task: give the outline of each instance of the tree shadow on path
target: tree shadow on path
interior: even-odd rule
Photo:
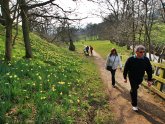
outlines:
[[[151,124],[164,124],[165,122],[165,111],[164,111],[158,106],[157,106],[150,102],[145,100],[142,97],[138,96],[138,98],[139,104],[138,102],[139,112],[138,110],[137,114],[141,115],[147,119]],[[115,88],[121,93],[120,95],[125,99],[129,101],[130,101],[130,94],[128,90],[129,89],[127,89],[121,85],[122,84],[117,83],[118,87]],[[159,120],[161,121],[158,121]]]

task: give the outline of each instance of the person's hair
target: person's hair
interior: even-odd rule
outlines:
[[[142,50],[145,51],[145,47],[143,45],[139,45],[135,47],[135,52],[138,52]]]
[[[111,55],[112,57],[114,50],[115,52],[116,57],[118,54],[117,55],[117,50],[114,48],[112,48],[110,53],[110,57]]]

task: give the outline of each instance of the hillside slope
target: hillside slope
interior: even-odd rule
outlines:
[[[88,58],[84,57],[81,53],[75,52],[71,52],[66,49],[49,43],[34,34],[30,34],[33,53],[33,58],[27,60],[23,58],[25,52],[23,40],[22,35],[20,30],[17,38],[15,46],[13,48],[13,55],[11,63],[7,64],[3,61],[4,59],[4,47],[5,41],[4,32],[4,28],[0,26],[0,92],[0,122],[3,123],[56,123],[60,124],[69,123],[112,123],[112,115],[109,108],[108,103],[108,99],[107,95],[102,91],[104,90],[97,72],[99,71],[95,66],[92,58]]]

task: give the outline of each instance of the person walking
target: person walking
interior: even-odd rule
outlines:
[[[83,50],[85,55],[88,56],[89,56],[89,46],[85,46],[84,50]]]
[[[91,44],[89,48],[91,56],[93,55],[93,46],[92,48]]]
[[[114,48],[113,47],[110,53],[107,58],[106,63],[106,69],[110,71],[111,73],[112,83],[112,87],[116,88],[115,87],[115,73],[118,66],[120,66],[121,71],[122,70],[122,66],[120,57],[117,53],[117,50]]]
[[[89,54],[89,46],[86,46],[85,49],[88,56]]]
[[[135,47],[135,55],[132,56],[128,58],[125,64],[123,73],[124,81],[126,84],[127,82],[127,73],[128,75],[128,76],[131,88],[130,92],[132,108],[134,111],[138,111],[137,102],[137,96],[139,85],[142,83],[145,72],[146,70],[148,77],[148,81],[147,79],[148,85],[149,86],[153,85],[152,84],[152,67],[150,62],[148,58],[144,56],[145,51],[145,47],[143,45],[139,45]]]

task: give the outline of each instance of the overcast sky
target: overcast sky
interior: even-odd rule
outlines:
[[[86,0],[79,0],[79,2],[73,2],[73,0],[56,0],[55,3],[57,3],[62,7],[67,9],[67,11],[70,7],[72,9],[77,8],[76,12],[77,11],[78,12],[77,16],[78,18],[89,17],[85,19],[80,22],[81,24],[81,25],[85,26],[88,23],[99,23],[103,20],[102,19],[98,17],[93,15],[92,13],[93,13],[97,14],[98,12],[98,6],[94,4],[93,3]]]
[[[69,10],[70,7],[72,10],[76,8],[77,8],[75,13],[77,13],[77,16],[70,16],[70,18],[82,18],[87,17],[87,18],[82,20],[81,22],[80,20],[80,26],[84,27],[89,23],[98,23],[102,22],[102,19],[97,16],[95,16],[93,15],[96,14],[98,14],[98,10],[99,10],[97,5],[93,3],[88,1],[89,0],[78,0],[78,2],[73,2],[73,0],[56,0],[53,2],[57,4],[65,10]],[[41,2],[43,1],[44,2],[48,0],[39,0]],[[91,13],[95,13],[94,14],[93,14]]]

